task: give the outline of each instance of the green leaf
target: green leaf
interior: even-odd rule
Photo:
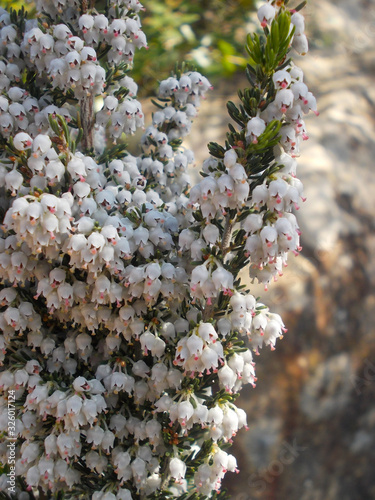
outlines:
[[[303,9],[307,4],[307,0],[305,0],[302,2],[293,9],[298,12],[299,11]]]
[[[192,405],[195,410],[197,408],[197,404],[195,398],[191,397],[190,397],[189,401]]]
[[[212,142],[211,141],[208,145],[208,147],[210,154],[216,158],[220,159],[224,158],[225,150],[223,147],[216,143]]]

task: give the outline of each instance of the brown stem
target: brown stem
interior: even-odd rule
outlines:
[[[94,112],[93,107],[94,101],[92,95],[83,97],[80,102],[81,108],[81,125],[83,130],[82,147],[83,150],[89,150],[93,149],[94,145]]]
[[[160,491],[164,491],[166,488],[171,478],[170,474],[169,473],[169,467],[170,459],[168,458],[164,466],[164,471],[162,474],[162,479],[160,489]]]
[[[223,260],[225,258],[224,257],[230,242],[232,231],[234,224],[234,219],[231,219],[230,214],[227,214],[226,219],[222,241],[221,248],[223,256]]]
[[[214,310],[216,302],[216,300],[215,299],[215,304],[207,305],[207,303],[203,310],[202,318],[205,322],[211,319],[213,319],[214,315]]]
[[[86,14],[86,13],[88,9],[88,4],[87,0],[82,0],[81,5],[81,15]]]
[[[221,247],[223,258],[223,263],[225,259],[225,255],[228,250],[230,244],[231,236],[235,220],[231,218],[230,214],[227,214],[225,224]],[[210,305],[206,305],[203,311],[203,320],[206,321],[210,319],[213,319],[215,310],[216,300]]]

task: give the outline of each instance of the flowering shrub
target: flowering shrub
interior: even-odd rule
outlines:
[[[38,489],[50,498],[76,498],[97,500],[159,498],[219,498],[224,473],[237,471],[235,458],[226,451],[238,429],[246,426],[246,415],[234,402],[243,384],[256,384],[253,357],[265,345],[273,349],[286,330],[280,317],[252,296],[237,276],[248,265],[251,277],[266,285],[281,272],[289,251],[300,252],[298,223],[292,211],[303,199],[302,185],[295,173],[300,140],[307,138],[302,115],[316,110],[316,101],[303,81],[303,73],[288,56],[292,47],[302,54],[308,51],[303,18],[298,9],[289,11],[282,1],[264,3],[257,13],[265,36],[248,36],[249,63],[246,71],[250,87],[238,93],[242,104],[228,103],[229,113],[239,127],[230,126],[225,146],[209,143],[210,157],[203,163],[202,180],[190,189],[188,169],[194,162],[194,153],[181,145],[211,84],[203,75],[182,64],[171,77],[161,82],[151,125],[145,129],[138,151],[130,153],[122,139],[145,125],[136,82],[129,75],[136,50],[148,47],[139,16],[143,6],[136,0],[107,1],[103,13],[85,0],[37,1],[39,19],[27,20],[23,12],[1,12],[0,112],[2,240],[0,249],[1,405],[0,430],[7,435],[7,394],[15,394],[17,451],[15,461],[17,487],[9,486],[6,470],[0,481],[3,494],[22,499]],[[0,448],[3,464],[7,463],[7,440],[3,439]],[[98,96],[103,96],[102,107],[96,111]]]

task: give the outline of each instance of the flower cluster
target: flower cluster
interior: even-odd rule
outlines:
[[[104,100],[103,107],[100,112],[96,114],[96,122],[99,127],[105,127],[109,125],[108,129],[110,135],[116,140],[124,133],[128,135],[133,135],[136,131],[136,129],[144,126],[144,118],[141,103],[134,98],[127,98],[120,103],[118,99],[113,95],[108,95]],[[129,77],[124,77],[123,86],[132,87],[132,81]]]
[[[25,20],[23,13],[0,11],[1,56],[0,67],[0,192],[1,196],[0,295],[0,433],[7,433],[7,391],[14,391],[17,409],[16,427],[16,477],[23,476],[28,490],[94,500],[129,500],[148,497],[215,496],[227,471],[237,472],[236,458],[224,451],[238,431],[246,426],[246,414],[233,403],[244,384],[256,385],[253,357],[265,345],[273,349],[286,330],[282,320],[240,285],[238,274],[247,265],[251,276],[266,284],[286,265],[288,251],[300,252],[298,223],[293,212],[305,197],[295,171],[300,139],[307,139],[303,114],[316,109],[316,101],[303,82],[302,71],[291,62],[283,65],[291,44],[301,53],[304,42],[302,15],[269,1],[257,13],[265,30],[265,43],[278,43],[277,60],[264,62],[256,40],[248,43],[252,63],[248,75],[252,88],[240,93],[242,107],[227,106],[239,129],[231,126],[225,147],[210,143],[211,156],[204,162],[201,182],[192,188],[188,170],[194,165],[194,153],[181,145],[211,84],[201,73],[185,66],[159,84],[157,107],[135,150],[129,151],[122,140],[145,126],[137,85],[129,74],[136,48],[148,48],[139,17],[142,6],[137,0],[107,2],[106,9],[78,0],[37,1],[39,20]],[[6,440],[0,443],[0,460],[7,463]],[[27,498],[21,482],[16,485],[19,499]],[[0,477],[0,490],[6,490],[6,473]]]
[[[206,175],[198,184],[191,189],[189,203],[199,209],[206,222],[206,233],[211,226],[212,240],[208,242],[214,245],[218,237],[218,227],[212,224],[218,218],[219,213],[226,214],[236,211],[241,217],[240,227],[243,229],[245,254],[250,260],[250,276],[265,284],[266,289],[272,278],[282,274],[283,265],[287,265],[287,255],[290,250],[296,255],[300,252],[300,232],[296,218],[292,211],[300,209],[300,202],[305,201],[302,182],[296,177],[296,170],[300,141],[308,139],[303,116],[311,110],[317,115],[316,100],[303,81],[303,71],[292,62],[272,74],[273,94],[268,90],[268,101],[265,107],[262,102],[258,109],[246,112],[240,117],[243,129],[241,134],[232,134],[232,147],[212,156],[203,163],[203,171]],[[273,149],[273,158],[270,163],[269,174],[250,178],[249,173],[251,169],[249,158],[258,161],[256,154],[268,132],[277,121],[280,126],[280,141]],[[258,10],[258,16],[264,27],[271,24],[277,13],[276,7],[270,3],[266,3]],[[291,17],[291,42],[298,36],[303,37],[303,16],[295,11]],[[199,240],[195,237],[190,245],[193,249],[194,242]],[[210,300],[209,291],[204,294]]]
[[[213,88],[207,78],[195,71],[190,72],[181,74],[180,78],[172,77],[162,81],[159,88],[159,97],[166,99],[170,98],[175,105],[180,111],[178,115],[174,114],[169,108],[164,109],[153,117],[154,124],[158,125],[166,120],[174,122],[174,126],[180,130],[181,137],[185,135],[189,132],[191,125],[189,118],[195,116],[194,108],[199,107],[201,98],[205,98],[206,91]]]
[[[305,21],[303,16],[298,12],[294,9],[291,16],[291,23],[294,28],[294,34],[292,42],[293,47],[299,54],[304,55],[308,52],[308,43],[307,38],[304,32],[305,30]],[[278,8],[277,4],[275,5],[271,0],[266,0],[265,4],[262,5],[258,10],[257,15],[262,27],[264,28],[271,24],[278,12]]]

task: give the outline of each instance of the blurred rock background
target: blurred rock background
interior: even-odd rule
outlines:
[[[374,175],[375,139],[374,119],[375,89],[373,84],[375,65],[375,3],[364,0],[316,0],[307,6],[305,13],[311,51],[305,58],[295,57],[296,64],[304,68],[306,83],[318,99],[319,117],[309,116],[307,123],[310,140],[303,144],[299,166],[299,175],[304,183],[307,200],[297,214],[301,226],[303,251],[297,259],[292,257],[283,277],[266,292],[259,286],[252,286],[252,292],[282,316],[289,330],[274,352],[264,349],[257,360],[258,387],[244,389],[238,402],[248,413],[249,432],[241,431],[232,449],[237,458],[241,473],[237,476],[227,475],[226,486],[232,500],[373,500],[375,496],[375,236],[375,179]],[[225,102],[229,99],[236,101],[236,89],[247,84],[238,75],[214,90],[202,109],[190,142],[202,159],[206,156],[205,143],[212,140],[223,141],[227,123]]]

